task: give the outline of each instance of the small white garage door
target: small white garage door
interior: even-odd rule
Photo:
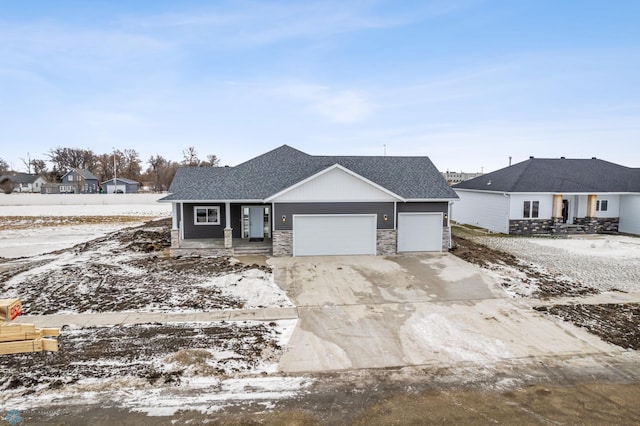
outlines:
[[[398,252],[442,251],[442,228],[443,218],[442,213],[398,213]]]
[[[376,215],[293,215],[293,256],[328,255],[376,255]]]

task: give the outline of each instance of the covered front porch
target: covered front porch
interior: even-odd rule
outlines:
[[[171,244],[171,255],[188,255],[229,256],[247,254],[272,254],[272,205],[248,201],[241,202],[174,203],[174,208]]]

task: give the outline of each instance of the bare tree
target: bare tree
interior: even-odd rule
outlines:
[[[5,192],[3,193],[8,194],[12,193],[15,187],[15,186],[14,182],[8,177],[6,177],[0,181],[0,191]]]
[[[187,148],[182,150],[183,159],[182,164],[182,165],[189,166],[198,166],[200,165],[200,161],[198,157],[196,152],[195,147],[191,146]]]
[[[31,167],[32,165],[30,155],[31,154],[27,153],[27,159],[21,158],[20,159],[26,168],[28,174],[31,174]]]
[[[167,191],[178,168],[179,164],[166,159],[158,154],[150,157],[148,161],[149,166],[146,171],[145,176],[149,181],[153,182],[154,191]]]
[[[133,149],[125,149],[122,153],[118,152],[120,154],[120,159],[121,163],[118,168],[119,174],[122,177],[134,180],[139,180],[142,168],[141,163],[138,152]]]
[[[7,162],[1,158],[0,159],[0,173],[4,173],[8,171],[9,171],[9,166]]]
[[[47,155],[53,164],[53,171],[59,178],[70,170],[77,168],[92,170],[95,168],[96,162],[96,156],[90,149],[70,148],[57,147],[57,148],[50,150]]]
[[[33,168],[33,173],[39,175],[43,175],[47,173],[47,166],[44,160],[40,159],[32,159],[34,160],[30,160],[31,167]]]
[[[216,154],[209,154],[206,161],[201,162],[200,166],[207,167],[218,167],[220,163],[220,161]]]

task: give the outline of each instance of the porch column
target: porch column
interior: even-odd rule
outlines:
[[[225,218],[224,241],[224,248],[232,248],[233,246],[232,236],[231,219],[230,202],[225,202]]]
[[[178,228],[178,203],[172,203],[172,230],[177,230]]]
[[[586,217],[596,217],[596,213],[597,195],[593,194],[588,194],[587,197],[587,202]]]
[[[561,218],[562,216],[562,201],[563,197],[562,194],[554,194],[553,196],[552,213],[552,217],[555,218]]]

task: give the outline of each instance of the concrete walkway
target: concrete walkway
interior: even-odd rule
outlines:
[[[34,324],[38,327],[61,327],[65,325],[95,326],[155,323],[196,322],[235,321],[271,321],[297,319],[299,314],[294,306],[287,308],[272,308],[237,310],[225,310],[205,312],[179,313],[123,312],[70,314],[44,315],[30,315],[18,317],[13,323],[25,323]]]

